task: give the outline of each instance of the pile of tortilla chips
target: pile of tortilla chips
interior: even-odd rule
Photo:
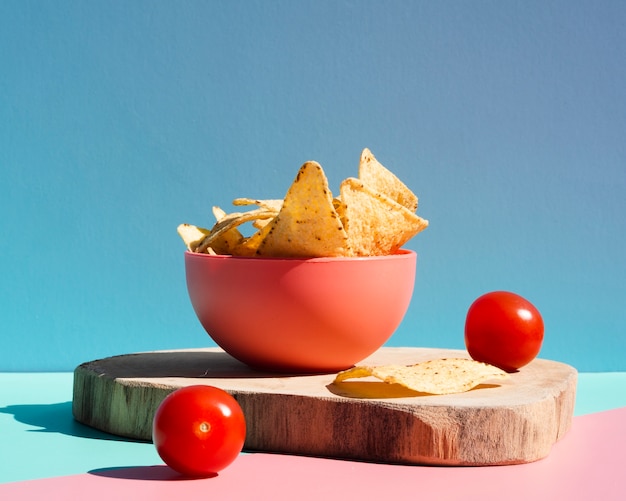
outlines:
[[[497,379],[505,379],[509,377],[508,373],[492,365],[469,359],[457,358],[442,358],[406,366],[395,365],[379,366],[357,366],[337,374],[334,383],[340,383],[348,379],[361,378],[372,376],[388,384],[398,384],[416,392],[437,395],[441,395],[466,392],[487,381]]]
[[[237,207],[256,207],[244,212],[226,213],[217,206],[212,209],[217,222],[209,229],[187,224],[179,225],[178,232],[188,249],[193,252],[252,257],[339,257],[392,255],[414,236],[428,226],[428,221],[417,216],[418,197],[390,171],[377,161],[369,149],[364,149],[361,155],[357,178],[347,178],[341,183],[338,196],[333,196],[323,169],[317,162],[309,161],[302,166],[283,200],[258,200],[246,198],[235,199],[232,204]],[[240,230],[245,223],[251,223],[255,231],[246,237]]]

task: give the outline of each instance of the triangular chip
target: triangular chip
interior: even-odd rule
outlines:
[[[358,366],[337,374],[334,382],[341,382],[350,379],[372,376],[390,384],[399,384],[416,392],[440,395],[466,392],[487,381],[508,378],[509,374],[497,367],[470,359],[456,358],[445,358],[432,360],[408,366],[391,365],[374,367],[366,366]]]
[[[428,221],[418,216],[405,207],[385,195],[374,191],[360,180],[353,178],[347,178],[340,185],[340,196],[345,208],[345,213],[342,217],[348,237],[350,246],[354,254],[358,256],[387,255],[392,254],[414,236],[428,226]]]
[[[217,254],[231,254],[233,249],[243,238],[237,227],[247,222],[251,222],[260,219],[275,217],[275,212],[262,209],[257,209],[242,213],[233,213],[224,215],[212,228],[209,235],[196,247],[196,252],[206,252],[210,246]]]
[[[252,226],[256,229],[258,230],[263,228],[268,225],[273,221],[273,217],[272,219],[258,219],[252,222]]]
[[[350,255],[348,238],[333,204],[333,197],[328,185],[328,181],[321,166],[315,162],[307,162],[300,169],[283,202],[281,210],[272,222],[269,231],[257,251],[258,256],[285,257],[333,257]]]
[[[418,198],[399,178],[380,163],[374,156],[369,149],[365,148],[361,154],[359,168],[359,179],[374,191],[387,195],[390,198],[408,209],[412,212],[416,212],[418,205]]]
[[[340,219],[341,223],[345,230],[346,224],[346,207],[339,197],[337,197],[333,199],[333,206],[335,209]]]
[[[266,220],[270,222],[265,225],[252,235],[242,240],[232,251],[232,255],[243,257],[252,257],[256,255],[258,248],[271,229],[271,220]]]
[[[258,206],[255,210],[228,214],[218,207],[212,209],[218,222],[209,230],[189,225],[179,225],[179,233],[189,250],[208,253],[276,257],[324,257],[373,256],[393,254],[413,236],[428,226],[428,222],[416,215],[417,197],[390,171],[380,164],[368,149],[364,149],[360,157],[359,179],[349,178],[342,183],[340,195],[334,199],[328,185],[328,181],[320,165],[314,161],[303,164],[285,199],[271,199],[235,198],[232,204],[236,206]],[[245,237],[240,226],[247,222],[257,232]]]
[[[260,208],[265,209],[271,211],[279,212],[281,208],[283,203],[283,199],[253,199],[242,197],[233,200],[232,204],[235,206],[239,206],[256,205]]]
[[[210,230],[198,227],[194,225],[188,224],[180,224],[177,228],[177,232],[182,239],[185,244],[190,251],[195,251],[199,244],[210,234]]]
[[[223,232],[218,236],[213,238],[210,245],[211,246],[206,249],[211,253],[222,255],[231,254],[234,247],[239,244],[244,237],[243,236],[236,226],[232,226],[232,227]],[[218,206],[214,206],[212,209],[214,217],[218,223],[228,216],[226,212]]]
[[[281,199],[266,199],[262,200],[258,199],[242,198],[237,198],[232,201],[234,206],[240,206],[257,205],[260,209],[264,209],[268,211],[273,212],[277,215],[282,206],[283,200]],[[261,218],[263,219],[258,219],[252,222],[252,226],[257,229],[262,229],[273,220],[269,218]]]

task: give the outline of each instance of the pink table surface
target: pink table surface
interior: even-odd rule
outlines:
[[[575,417],[571,431],[554,448],[547,458],[531,464],[493,467],[446,467],[404,466],[259,453],[243,454],[228,468],[213,478],[192,480],[184,479],[164,465],[98,470],[76,475],[9,483],[0,485],[0,500],[24,499],[69,500],[87,499],[91,501],[106,500],[144,499],[157,500],[231,499],[282,500],[386,499],[471,500],[549,500],[603,500],[626,499],[626,476],[623,470],[622,458],[626,445],[626,407]]]

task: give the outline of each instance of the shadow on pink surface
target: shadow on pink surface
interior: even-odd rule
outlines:
[[[34,499],[38,497],[55,500],[89,499],[93,501],[116,499],[139,499],[148,495],[152,499],[250,499],[293,500],[346,499],[384,497],[398,500],[424,498],[438,500],[498,500],[557,499],[580,500],[622,500],[626,491],[626,478],[623,474],[622,453],[626,447],[626,407],[619,409],[576,417],[569,433],[555,445],[551,454],[543,460],[521,465],[485,467],[430,467],[394,465],[259,453],[244,454],[218,475],[209,479],[186,480],[165,466],[144,466],[98,469],[85,474],[0,485],[0,499]]]
[[[159,481],[186,481],[201,480],[201,478],[195,478],[185,477],[169,467],[165,465],[154,465],[152,466],[136,466],[104,468],[89,471],[88,473],[94,475],[105,478],[113,479],[136,480]],[[204,478],[204,479],[216,477],[219,474],[216,473]]]

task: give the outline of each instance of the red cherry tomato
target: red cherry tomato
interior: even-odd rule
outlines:
[[[538,355],[543,341],[544,333],[544,326],[542,317],[536,307],[524,298],[511,292],[501,291],[494,291],[481,296],[473,302],[467,313],[465,327],[465,343],[470,356],[475,360],[496,366],[506,371],[512,372],[529,363]]]
[[[229,394],[219,388],[203,385],[195,385],[178,389],[168,395],[159,406],[154,416],[152,437],[158,453],[162,459],[169,467],[186,476],[203,477],[214,475],[232,463],[241,451],[245,440],[246,428],[243,412],[237,401]]]

